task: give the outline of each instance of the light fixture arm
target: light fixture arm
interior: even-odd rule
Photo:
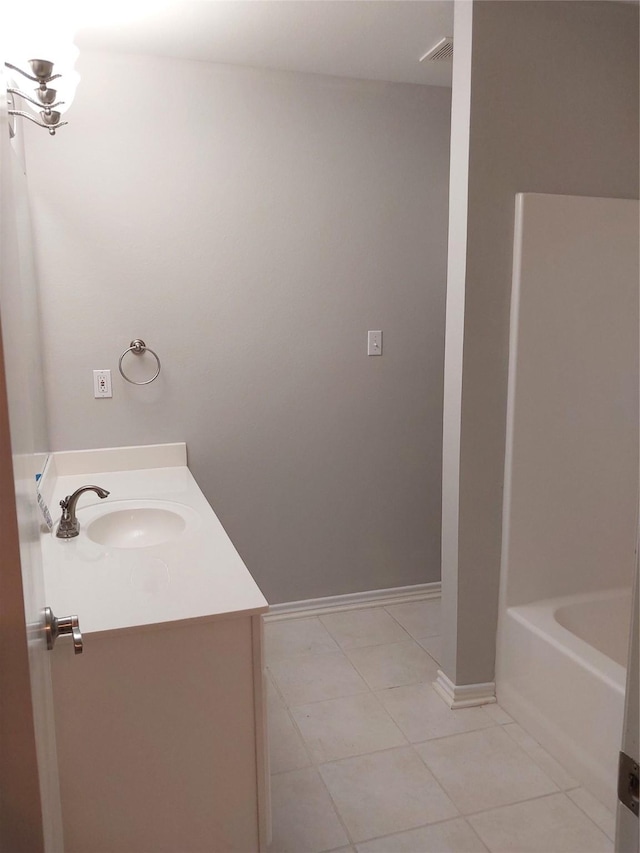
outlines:
[[[16,71],[26,78],[41,85],[46,84],[63,76],[60,74],[52,74],[37,76],[33,76],[9,62],[4,62],[5,67],[9,68],[12,70]],[[52,70],[53,65],[52,63],[47,63]]]
[[[50,125],[39,121],[33,116],[23,111],[17,110],[7,110],[8,114],[14,116],[20,116],[28,119],[40,127],[48,129],[51,135],[55,135],[55,131],[60,127],[67,125],[67,121],[60,122],[60,121],[53,125]]]
[[[63,101],[56,101],[55,103],[45,104],[38,100],[33,98],[20,90],[8,86],[7,92],[11,94],[16,95],[26,100],[32,104],[47,112],[52,110],[56,107],[66,103]]]

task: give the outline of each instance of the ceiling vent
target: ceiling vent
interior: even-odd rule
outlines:
[[[453,56],[453,37],[443,37],[430,49],[420,58],[419,62],[434,62],[451,61]]]

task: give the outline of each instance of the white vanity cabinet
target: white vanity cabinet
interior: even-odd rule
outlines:
[[[186,466],[184,444],[52,454],[44,476],[43,495],[51,507],[86,483],[94,483],[111,493],[105,501],[88,492],[78,503],[79,537],[65,541],[43,532],[42,544],[47,602],[58,618],[77,614],[83,636],[84,653],[74,655],[70,637],[59,637],[52,652],[52,676],[65,853],[251,853],[266,850],[270,835],[265,699],[263,683],[263,614],[269,606]],[[189,523],[158,543],[155,527],[151,546],[105,544],[91,530],[118,532],[118,524],[130,524],[141,505],[150,519],[149,510],[178,511]]]
[[[176,625],[84,635],[84,653],[74,657],[69,643],[59,642],[53,652],[53,678],[57,740],[66,853],[117,853],[183,853],[236,851],[244,853],[266,849],[268,806],[267,802],[262,674],[262,616],[240,616]]]

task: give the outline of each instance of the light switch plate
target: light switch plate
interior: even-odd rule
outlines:
[[[375,331],[368,331],[368,355],[371,356],[382,355],[382,331],[379,330]]]

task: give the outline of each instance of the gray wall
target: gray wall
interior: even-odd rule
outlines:
[[[39,259],[49,415],[53,450],[186,440],[191,469],[267,598],[275,602],[440,580],[440,540],[442,395],[450,90],[439,88],[375,83],[143,57],[85,54],[78,63],[82,78],[69,122],[53,139],[30,127],[27,150]],[[147,389],[126,385],[117,372],[118,358],[133,337],[142,337],[163,359],[162,377]],[[91,370],[112,368],[114,400],[93,400]],[[384,356],[366,357],[366,330],[384,330]]]
[[[494,2],[456,3],[456,45],[468,44],[470,57],[460,50],[453,63],[472,64],[467,85],[456,88],[456,71],[454,67],[452,163],[468,143],[468,185],[451,193],[450,225],[452,246],[466,241],[466,260],[448,280],[448,310],[464,310],[464,326],[453,326],[454,340],[448,341],[445,374],[444,458],[443,507],[443,594],[446,619],[443,668],[456,685],[493,681],[501,541],[509,317],[515,193],[530,192],[638,198],[638,6],[606,2]],[[456,408],[462,412],[456,425]]]

